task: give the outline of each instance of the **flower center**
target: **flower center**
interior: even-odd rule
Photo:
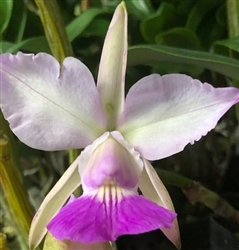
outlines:
[[[101,142],[93,151],[88,157],[88,160],[79,163],[80,167],[85,165],[85,167],[79,170],[82,177],[82,183],[83,189],[87,189],[88,191],[93,190],[105,188],[113,191],[116,186],[125,189],[133,189],[138,186],[139,180],[142,170],[142,162],[138,153],[132,149],[128,149],[112,137],[112,136],[108,136],[105,141]],[[87,155],[87,150],[81,154],[83,158]]]
[[[107,204],[116,204],[121,201],[124,196],[127,195],[133,195],[137,194],[137,188],[133,189],[126,189],[119,186],[114,182],[112,182],[112,181],[105,184],[98,188],[96,197],[102,202],[104,201]]]

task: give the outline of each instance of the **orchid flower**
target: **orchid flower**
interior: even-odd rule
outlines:
[[[48,230],[58,240],[68,240],[85,244],[93,244],[100,242],[115,241],[118,236],[126,234],[138,234],[160,228],[167,237],[179,248],[180,244],[178,225],[172,202],[167,191],[149,161],[165,158],[181,151],[188,143],[192,144],[213,129],[223,114],[233,105],[239,101],[239,89],[231,87],[217,88],[182,74],[171,74],[162,76],[154,74],[145,77],[137,82],[129,91],[125,99],[124,87],[127,52],[127,15],[124,3],[121,3],[116,9],[105,39],[99,69],[97,87],[88,68],[80,61],[71,57],[66,58],[61,66],[51,55],[40,53],[36,55],[19,53],[17,55],[5,54],[0,56],[1,88],[1,109],[12,130],[20,140],[31,147],[42,150],[64,150],[74,148],[86,148],[68,169],[46,197],[33,220],[29,237],[30,247],[35,248],[40,242]],[[63,206],[74,190],[82,184],[83,194],[77,198],[72,196],[67,204]],[[138,194],[139,188],[143,195]]]

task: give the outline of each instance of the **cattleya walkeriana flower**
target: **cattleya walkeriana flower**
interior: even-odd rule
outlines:
[[[1,108],[13,131],[21,141],[34,148],[45,150],[61,150],[73,148],[85,148],[84,150],[46,197],[33,220],[29,238],[31,248],[36,247],[48,230],[56,239],[91,244],[98,242],[114,241],[119,236],[125,234],[136,234],[160,228],[169,239],[179,248],[180,243],[177,221],[172,202],[165,188],[148,160],[155,160],[164,158],[181,151],[188,144],[198,140],[215,126],[220,117],[234,104],[239,101],[239,88],[214,88],[210,85],[181,74],[171,74],[163,76],[155,74],[143,78],[132,87],[124,100],[124,86],[127,51],[127,13],[123,2],[116,9],[105,40],[99,70],[97,88],[89,70],[82,62],[71,57],[66,58],[61,66],[52,56],[42,53],[35,55],[19,53],[17,55],[3,54],[0,59],[1,85]],[[72,193],[80,184],[83,188],[83,195],[78,198],[72,196],[66,205],[61,208]],[[144,196],[137,194],[139,188]]]

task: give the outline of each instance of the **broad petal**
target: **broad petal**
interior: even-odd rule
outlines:
[[[92,75],[86,66],[76,59],[69,57],[65,59],[61,68],[58,62],[51,56],[44,53],[40,53],[35,56],[31,54],[24,54],[19,52],[16,56],[9,54],[4,54],[0,56],[1,92],[1,99],[0,104],[5,118],[9,121],[11,129],[24,143],[34,148],[45,150],[58,150],[74,148],[82,148],[89,144],[101,134],[105,131],[106,122],[99,96]]]
[[[47,231],[46,226],[52,218],[60,209],[75,189],[81,184],[80,177],[78,171],[78,157],[66,171],[60,179],[55,185],[45,198],[33,219],[30,230],[29,235],[29,243],[30,249],[35,249],[40,243],[45,235]],[[74,201],[74,197],[71,197],[70,202]]]
[[[152,165],[146,160],[144,160],[144,165],[145,167],[141,177],[139,187],[142,192],[144,196],[161,206],[174,212],[174,208],[173,203],[168,192]],[[173,222],[173,224],[171,228],[161,228],[161,230],[170,241],[179,249],[181,248],[180,232],[179,229],[177,218],[175,218]]]
[[[88,146],[81,154],[79,158],[79,170],[82,180],[83,189],[95,189],[101,186],[107,181],[111,181],[115,182],[120,186],[126,188],[133,188],[138,186],[140,176],[142,172],[143,168],[143,163],[138,152],[135,151],[132,146],[127,143],[119,132],[115,131],[110,133],[108,131],[92,143],[94,144]]]
[[[124,100],[124,86],[126,65],[127,55],[127,14],[124,2],[121,2],[116,9],[112,20],[107,33],[104,44],[100,62],[99,69],[97,85],[101,98],[107,118],[108,124],[108,130],[114,130],[115,128],[118,117],[123,110]]]
[[[139,195],[135,194],[136,191],[132,191],[124,190],[119,188],[107,187],[104,186],[99,189],[98,193],[89,195],[88,193],[63,207],[60,211],[47,226],[48,229],[54,237],[60,240],[66,239],[87,243],[106,241],[115,241],[120,235],[131,234],[138,234],[164,227],[168,228],[172,226],[172,222],[176,215],[175,213],[163,208]]]
[[[215,88],[206,83],[202,84],[199,80],[194,80],[189,76],[178,74],[173,74],[162,76],[154,74],[139,80],[130,90],[126,98],[125,108],[119,120],[118,129],[127,141],[133,145],[141,154],[145,159],[154,160],[164,158],[181,151],[188,143],[192,144],[197,141],[209,131],[214,128],[221,117],[230,107],[239,101],[239,89],[231,87],[225,88]]]

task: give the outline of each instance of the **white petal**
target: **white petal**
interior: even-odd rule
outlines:
[[[98,92],[93,79],[92,75],[86,66],[76,59],[69,57],[65,59],[61,68],[56,59],[49,55],[44,53],[40,53],[35,56],[31,54],[24,54],[19,52],[16,56],[9,54],[4,54],[0,56],[1,96],[0,105],[5,118],[9,121],[11,129],[23,142],[32,147],[44,150],[58,150],[74,148],[81,148],[93,142],[93,140],[103,133],[106,127],[106,122]]]
[[[145,159],[154,160],[164,158],[174,154],[183,150],[188,143],[192,144],[197,141],[209,131],[214,128],[218,121],[227,110],[233,105],[239,101],[239,89],[230,87],[226,88],[216,88],[206,83],[202,84],[199,80],[194,80],[189,76],[178,74],[173,74],[162,76],[155,74],[142,79],[131,88],[126,98],[125,108],[119,120],[118,129],[127,141],[133,145],[141,154]]]

